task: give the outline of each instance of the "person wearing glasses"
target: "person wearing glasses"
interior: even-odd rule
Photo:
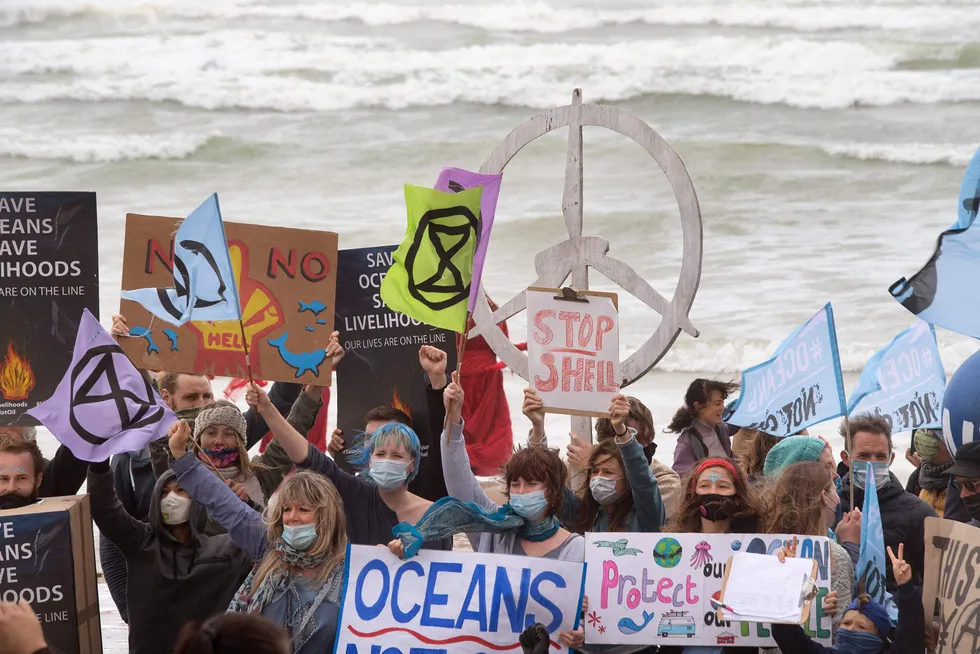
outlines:
[[[944,472],[953,478],[954,485],[958,488],[961,500],[971,519],[969,525],[980,527],[980,442],[971,442],[963,445],[958,449],[952,465]]]

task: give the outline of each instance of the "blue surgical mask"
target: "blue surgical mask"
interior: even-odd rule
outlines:
[[[590,480],[590,490],[595,500],[601,505],[605,506],[611,504],[617,500],[623,493],[616,491],[617,480],[596,476]]]
[[[870,462],[873,472],[875,487],[879,490],[883,488],[888,482],[890,478],[889,468],[889,464],[885,462]],[[850,462],[852,466],[851,473],[853,476],[853,482],[856,488],[862,489],[866,489],[866,467],[869,462],[854,461]]]
[[[407,470],[408,462],[386,459],[374,459],[371,463],[369,474],[376,485],[383,491],[390,491],[394,490],[405,483],[407,479]]]
[[[312,523],[297,526],[283,525],[283,532],[282,537],[286,544],[298,551],[306,551],[313,543],[317,539],[316,525]]]
[[[842,627],[837,630],[836,637],[836,651],[842,654],[879,654],[883,645],[882,638],[870,633],[848,629]]]
[[[843,485],[842,478],[838,476],[834,481],[835,486],[838,496],[842,496],[843,492]]]
[[[512,509],[519,515],[527,520],[536,520],[540,518],[548,506],[544,490],[538,490],[533,492],[523,493],[511,493],[510,498],[510,504]]]

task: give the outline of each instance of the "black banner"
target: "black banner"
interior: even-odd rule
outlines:
[[[349,446],[354,435],[364,431],[364,416],[369,410],[384,405],[396,407],[410,415],[422,446],[422,464],[424,468],[429,444],[438,434],[431,433],[426,398],[427,375],[420,366],[418,353],[421,345],[433,345],[448,354],[447,370],[451,372],[456,366],[456,333],[427,325],[386,308],[380,297],[381,282],[392,262],[391,257],[397,245],[345,250],[339,251],[336,298],[335,329],[339,331],[346,354],[337,367],[338,393],[337,421]],[[339,466],[350,472],[354,472],[347,462],[348,451],[335,457]]]
[[[7,602],[22,600],[31,604],[41,623],[45,639],[54,654],[77,654],[79,650],[79,637],[76,614],[72,543],[69,510],[42,513],[0,516],[0,600]]]
[[[79,319],[84,307],[99,317],[98,267],[99,263],[96,193],[72,192],[0,193],[0,313],[3,317],[0,333],[0,424],[36,425],[37,421],[23,413],[51,396],[70,362]]]

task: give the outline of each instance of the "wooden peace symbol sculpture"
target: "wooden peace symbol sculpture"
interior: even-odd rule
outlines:
[[[494,150],[479,171],[486,174],[500,173],[512,158],[527,144],[549,132],[567,126],[569,130],[563,209],[569,239],[540,252],[535,257],[535,270],[538,276],[531,286],[558,288],[571,276],[571,286],[579,290],[588,289],[588,268],[593,268],[663,316],[661,323],[647,341],[621,364],[622,386],[626,386],[644,375],[665,355],[682,330],[695,338],[700,333],[687,318],[700,282],[702,257],[702,226],[700,210],[694,187],[683,163],[674,150],[648,125],[634,115],[614,107],[581,103],[581,89],[574,89],[571,105],[554,108],[531,118],[515,129]],[[678,205],[682,224],[683,254],[680,274],[672,299],[668,301],[625,263],[608,256],[609,242],[597,236],[582,237],[583,126],[603,127],[624,135],[645,149],[668,177]],[[482,284],[474,315],[475,332],[483,336],[499,358],[524,379],[528,380],[528,361],[497,325],[526,308],[526,295],[523,291],[495,311],[491,309]]]

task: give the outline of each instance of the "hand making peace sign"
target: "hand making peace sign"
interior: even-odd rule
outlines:
[[[894,554],[890,546],[887,547],[887,552],[891,560],[892,564],[893,575],[895,579],[896,584],[900,586],[910,581],[912,576],[910,565],[904,559],[904,544],[898,544],[898,556]]]

